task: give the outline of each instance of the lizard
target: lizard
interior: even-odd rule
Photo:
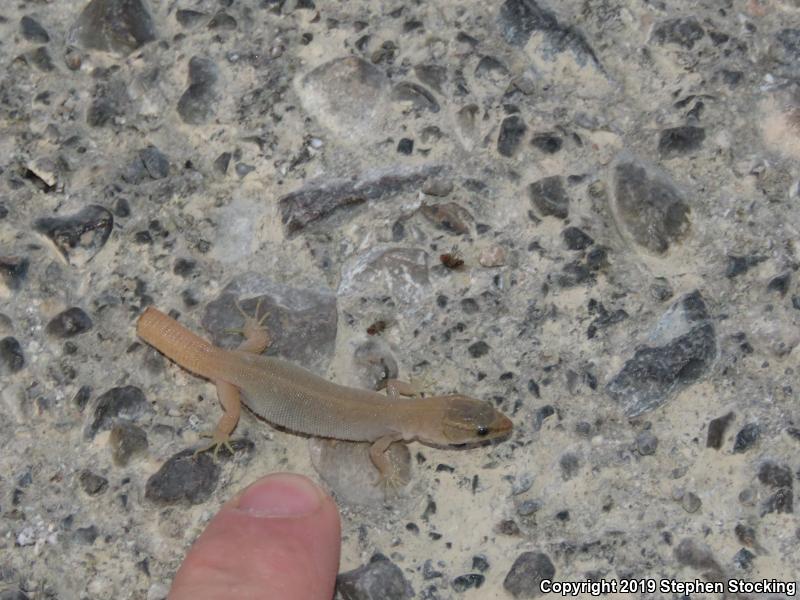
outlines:
[[[286,360],[260,354],[270,345],[271,339],[264,321],[270,314],[258,318],[259,305],[252,316],[247,315],[237,301],[236,305],[244,317],[243,342],[234,350],[223,349],[200,337],[166,314],[151,306],[146,308],[137,321],[136,328],[138,336],[181,367],[214,383],[224,412],[211,435],[212,443],[199,451],[213,449],[215,454],[223,445],[233,454],[229,439],[239,420],[242,402],[255,414],[272,424],[301,434],[354,442],[372,442],[369,453],[372,462],[379,471],[379,482],[399,486],[394,466],[385,453],[392,443],[416,441],[435,446],[463,445],[504,437],[512,431],[513,422],[492,404],[460,394],[422,396],[412,391],[412,385],[396,380],[387,380],[387,395],[377,391],[344,386],[332,382]],[[397,402],[398,395],[413,396],[406,401]]]

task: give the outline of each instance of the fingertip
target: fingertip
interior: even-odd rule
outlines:
[[[173,583],[170,600],[227,597],[234,588],[240,598],[266,598],[279,597],[289,600],[331,600],[338,570],[340,543],[340,520],[336,506],[330,497],[307,477],[289,473],[276,473],[258,480],[225,505],[209,524],[190,550]]]

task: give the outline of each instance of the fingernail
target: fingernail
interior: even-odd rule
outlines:
[[[255,516],[268,517],[298,517],[312,513],[320,508],[323,495],[322,491],[308,479],[299,475],[283,473],[271,475],[250,486],[241,496],[238,503],[238,508],[247,511]]]

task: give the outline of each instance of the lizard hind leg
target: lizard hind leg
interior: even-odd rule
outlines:
[[[398,465],[394,464],[387,451],[393,442],[402,441],[403,438],[401,434],[390,434],[380,438],[373,443],[369,449],[369,453],[371,460],[378,471],[379,475],[375,485],[382,485],[385,491],[392,490],[397,490],[408,483],[401,474]]]
[[[200,434],[204,437],[209,437],[213,440],[208,445],[197,450],[195,456],[205,451],[212,450],[215,458],[223,445],[233,456],[234,450],[230,443],[230,435],[238,423],[241,411],[240,390],[228,382],[218,381],[216,383],[218,397],[225,413],[219,419],[213,432]]]
[[[240,334],[246,339],[237,347],[237,350],[258,354],[262,353],[271,343],[272,340],[267,327],[264,323],[271,314],[267,311],[259,318],[258,314],[260,310],[262,298],[259,298],[256,305],[253,315],[248,314],[243,308],[238,299],[235,300],[235,305],[238,310],[244,319],[244,323],[241,329],[232,332]]]

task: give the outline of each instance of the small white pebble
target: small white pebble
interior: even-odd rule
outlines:
[[[483,249],[479,257],[479,263],[485,267],[498,267],[505,264],[506,254],[505,249],[497,244]]]

